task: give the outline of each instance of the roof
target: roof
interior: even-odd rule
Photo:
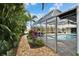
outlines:
[[[46,20],[52,19],[52,18],[57,17],[57,16],[62,18],[67,17],[67,15],[72,14],[73,15],[76,14],[76,10],[78,6],[75,7],[68,10],[64,12],[61,12],[60,10],[57,9],[54,9],[44,16],[41,18],[36,23],[37,24],[42,22]],[[51,16],[50,14],[52,14]],[[47,18],[46,18],[47,17]],[[46,19],[45,18],[46,18]]]
[[[39,19],[36,23],[40,23],[51,17],[55,16],[61,13],[61,11],[57,9],[54,9],[47,14]]]
[[[61,17],[62,17],[62,18],[67,15],[70,14],[76,14],[75,11],[76,13],[77,6],[75,7],[70,9],[56,16]]]

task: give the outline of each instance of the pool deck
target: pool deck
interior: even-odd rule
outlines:
[[[76,47],[77,49],[76,44],[76,40],[57,40],[57,51],[59,55],[64,56],[75,56],[76,54]],[[48,35],[47,38],[47,43],[46,41],[46,37],[42,37],[42,38],[47,46],[55,50],[56,50],[56,40],[52,38],[50,39]]]

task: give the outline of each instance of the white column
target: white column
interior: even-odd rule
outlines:
[[[79,55],[79,7],[77,7],[77,52]]]

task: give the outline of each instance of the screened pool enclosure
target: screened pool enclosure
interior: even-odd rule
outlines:
[[[41,39],[45,42],[45,46],[46,45],[50,48],[54,50],[60,55],[76,55],[77,54],[79,49],[78,48],[79,45],[78,40],[79,42],[78,35],[79,35],[78,30],[79,26],[78,28],[79,24],[78,26],[79,19],[78,16],[79,18],[78,13],[79,13],[78,10],[79,9],[78,6],[76,7],[71,9],[65,12],[62,12],[56,9],[54,9],[46,15],[41,18],[36,22],[35,22],[33,26],[38,32],[43,33],[43,35],[39,37],[41,38],[43,38]]]

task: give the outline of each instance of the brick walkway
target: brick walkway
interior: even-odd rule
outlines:
[[[36,48],[30,48],[26,37],[25,34],[20,40],[19,45],[17,50],[17,54],[15,55],[20,56],[56,56],[57,54],[52,50],[45,46],[44,47]]]

